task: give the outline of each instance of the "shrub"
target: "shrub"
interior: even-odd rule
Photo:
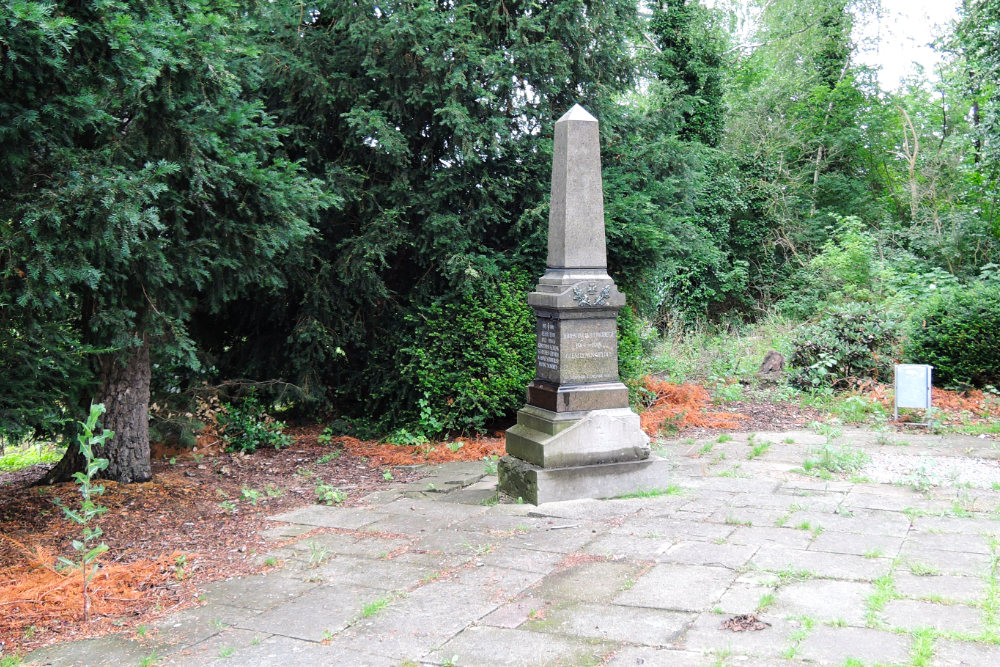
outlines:
[[[222,435],[226,451],[252,453],[262,446],[268,445],[277,448],[291,444],[292,438],[284,433],[285,424],[272,418],[264,410],[255,394],[251,393],[238,404],[234,405],[228,403],[223,405],[223,412],[218,419],[222,427]]]
[[[512,412],[523,405],[525,388],[534,375],[535,327],[533,311],[527,304],[525,295],[532,287],[526,275],[507,273],[484,289],[466,294],[462,299],[438,300],[421,306],[407,320],[414,327],[412,337],[400,352],[398,366],[399,384],[410,390],[412,421],[417,422],[408,431],[430,438],[451,432],[484,431],[488,423]]]
[[[799,328],[793,341],[793,351],[788,363],[795,369],[790,379],[793,384],[802,388],[845,387],[859,380],[869,379],[883,382],[892,377],[893,365],[900,346],[899,328],[896,322],[884,316],[871,312],[871,308],[860,304],[850,304],[830,311],[818,322]]]
[[[913,362],[933,365],[935,378],[945,384],[967,384],[979,387],[987,385],[1000,386],[1000,285],[980,282],[971,287],[951,289],[933,297],[915,313],[911,321],[907,358]]]

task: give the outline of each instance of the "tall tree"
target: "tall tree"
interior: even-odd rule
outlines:
[[[302,13],[298,5],[275,3],[267,33],[276,39],[268,57],[268,105],[293,132],[284,140],[287,151],[343,194],[344,206],[327,212],[316,226],[319,232],[289,268],[290,286],[280,297],[234,302],[221,322],[209,319],[199,335],[221,370],[253,377],[283,377],[344,410],[389,416],[395,422],[415,417],[419,400],[429,400],[416,373],[418,329],[443,304],[458,304],[477,294],[501,294],[519,282],[510,276],[521,265],[536,273],[544,260],[545,200],[548,190],[552,123],[578,101],[603,120],[635,77],[627,39],[638,22],[633,0],[491,0],[317,1]],[[455,348],[467,350],[467,363],[480,369],[478,341],[466,340]],[[452,408],[443,400],[428,407],[438,415]],[[426,356],[438,359],[450,346],[443,342]]]
[[[0,5],[0,275],[7,298],[1,325],[5,336],[30,336],[56,322],[66,322],[88,355],[97,399],[109,408],[102,424],[117,435],[98,455],[111,460],[105,476],[125,483],[150,479],[148,416],[151,347],[165,347],[196,365],[186,327],[194,306],[213,311],[249,289],[263,293],[282,284],[277,257],[310,235],[309,218],[330,198],[279,150],[282,133],[256,97],[261,75],[249,21],[259,6],[227,0],[154,0],[39,3],[8,0]],[[80,452],[73,445],[46,480],[65,479],[81,466]],[[70,395],[52,398],[70,405],[88,402],[91,396]],[[33,364],[29,359],[4,359],[4,364]]]

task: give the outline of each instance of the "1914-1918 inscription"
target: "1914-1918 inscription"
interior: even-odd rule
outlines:
[[[536,371],[538,379],[554,383],[577,383],[614,381],[618,379],[617,356],[617,335],[616,322],[613,318],[593,319],[564,319],[539,317],[537,328]]]

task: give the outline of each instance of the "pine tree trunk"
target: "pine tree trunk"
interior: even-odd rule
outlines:
[[[150,391],[150,367],[148,339],[143,336],[143,344],[128,351],[123,360],[120,355],[100,355],[99,360],[100,387],[97,399],[106,406],[106,412],[100,422],[103,428],[114,431],[114,437],[107,441],[106,446],[95,448],[95,456],[109,460],[109,466],[100,476],[121,483],[145,482],[151,479],[151,471],[148,426],[148,411]],[[71,480],[74,472],[84,470],[84,461],[75,440],[59,463],[38,483],[48,484]]]

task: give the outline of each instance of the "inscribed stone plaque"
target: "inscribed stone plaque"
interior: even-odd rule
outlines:
[[[559,319],[551,317],[541,317],[537,317],[536,333],[537,337],[536,360],[536,378],[558,384],[560,365],[559,324]]]
[[[562,383],[584,383],[618,381],[617,326],[616,318],[611,317],[563,320],[560,324],[560,378]]]

